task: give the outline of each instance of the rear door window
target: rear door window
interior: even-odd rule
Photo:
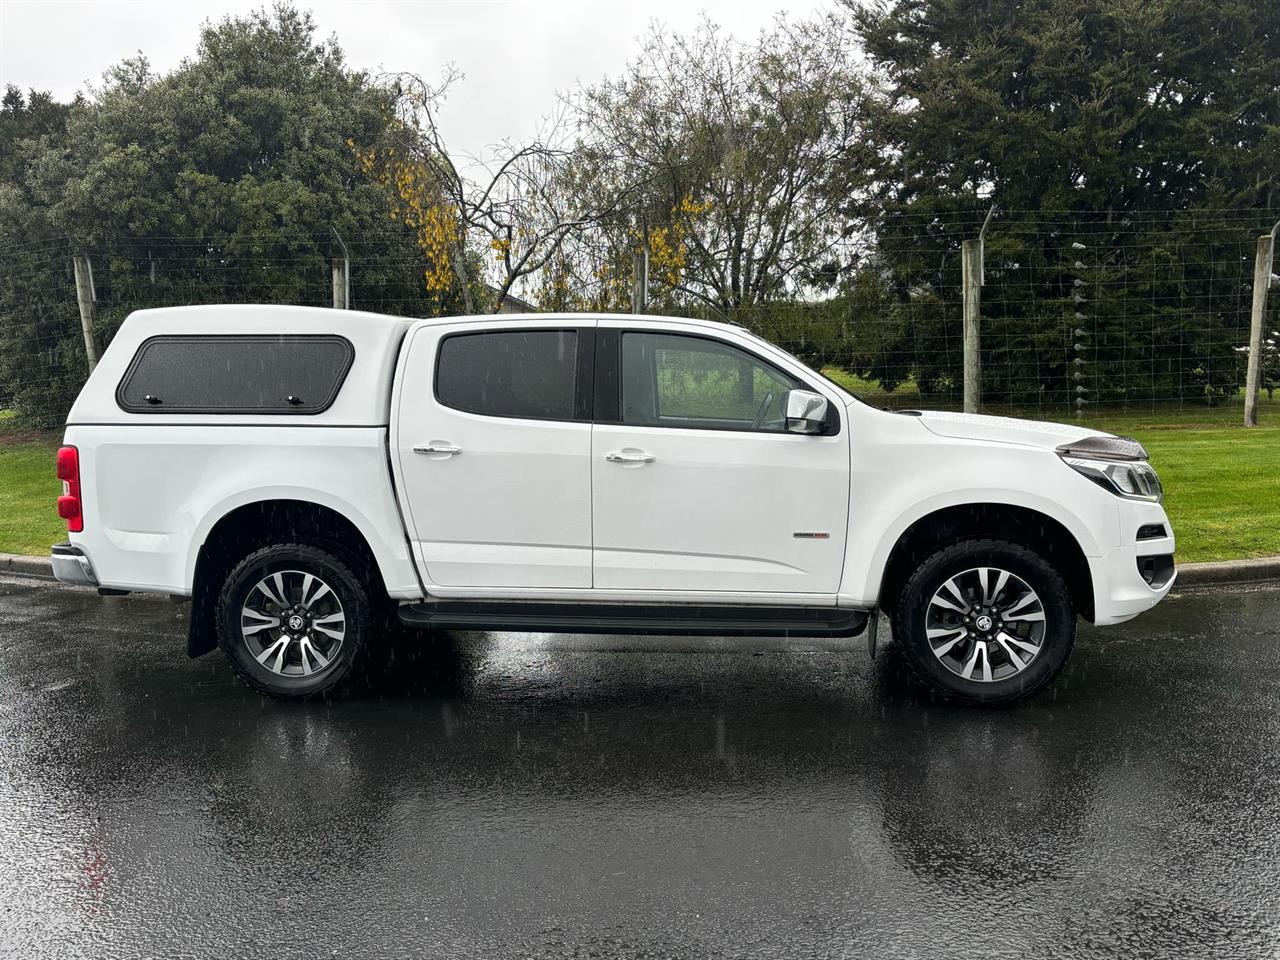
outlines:
[[[488,416],[528,419],[585,420],[582,404],[587,389],[580,389],[579,336],[577,330],[501,330],[449,335],[441,341],[436,369],[436,397],[441,404],[460,411]]]
[[[116,394],[120,408],[134,413],[315,414],[327,409],[336,398],[355,355],[350,341],[335,335],[156,336],[142,343]]]

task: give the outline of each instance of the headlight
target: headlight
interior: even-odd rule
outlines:
[[[1146,461],[1123,461],[1092,459],[1064,456],[1064,462],[1083,475],[1113,493],[1126,498],[1158,502],[1162,501],[1163,492],[1158,476]]]

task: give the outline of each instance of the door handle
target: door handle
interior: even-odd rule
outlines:
[[[448,455],[459,454],[462,452],[461,448],[450,444],[434,443],[430,444],[413,446],[414,453],[425,454],[444,454]]]
[[[654,462],[655,456],[645,453],[637,453],[631,454],[612,452],[605,456],[606,460],[611,462],[630,463],[634,462],[643,463]]]

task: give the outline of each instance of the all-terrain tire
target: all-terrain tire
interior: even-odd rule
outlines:
[[[258,692],[278,699],[305,699],[326,696],[363,672],[363,662],[380,610],[368,580],[356,574],[346,561],[328,550],[308,544],[287,543],[267,546],[250,553],[231,570],[222,586],[216,605],[218,642],[239,678]],[[303,608],[308,592],[313,600],[311,609]],[[277,664],[282,637],[285,654]],[[342,635],[336,646],[332,635],[340,631]],[[280,622],[280,630],[269,625],[272,619]],[[289,627],[294,622],[301,624],[296,631]],[[302,637],[309,641],[303,651]],[[324,656],[325,644],[331,656]]]
[[[1075,640],[1076,615],[1068,588],[1060,574],[1038,554],[1022,545],[996,539],[958,541],[925,558],[903,587],[893,619],[896,642],[915,676],[950,701],[974,704],[996,704],[1025,699],[1051,681],[1065,665]],[[973,575],[975,570],[1006,571],[1032,589],[1039,598],[1038,608],[1043,612],[1043,633],[1038,651],[1018,673],[984,682],[976,666],[969,680],[956,672],[956,658],[967,666],[970,639],[962,639],[953,656],[951,669],[934,651],[947,643],[950,636],[935,628],[941,637],[932,641],[927,634],[931,601],[947,582],[992,583],[997,579],[988,574]],[[1014,670],[1010,656],[1002,651],[998,638],[992,633],[990,649],[1004,661],[1004,670]],[[977,606],[978,589],[963,602],[974,603],[974,610],[989,610],[994,614],[998,606]],[[1026,649],[1014,645],[1015,656],[1027,657]],[[963,614],[950,615],[963,622]]]

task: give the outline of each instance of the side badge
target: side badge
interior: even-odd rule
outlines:
[[[829,539],[830,535],[828,532],[793,532],[793,538],[800,539]]]

